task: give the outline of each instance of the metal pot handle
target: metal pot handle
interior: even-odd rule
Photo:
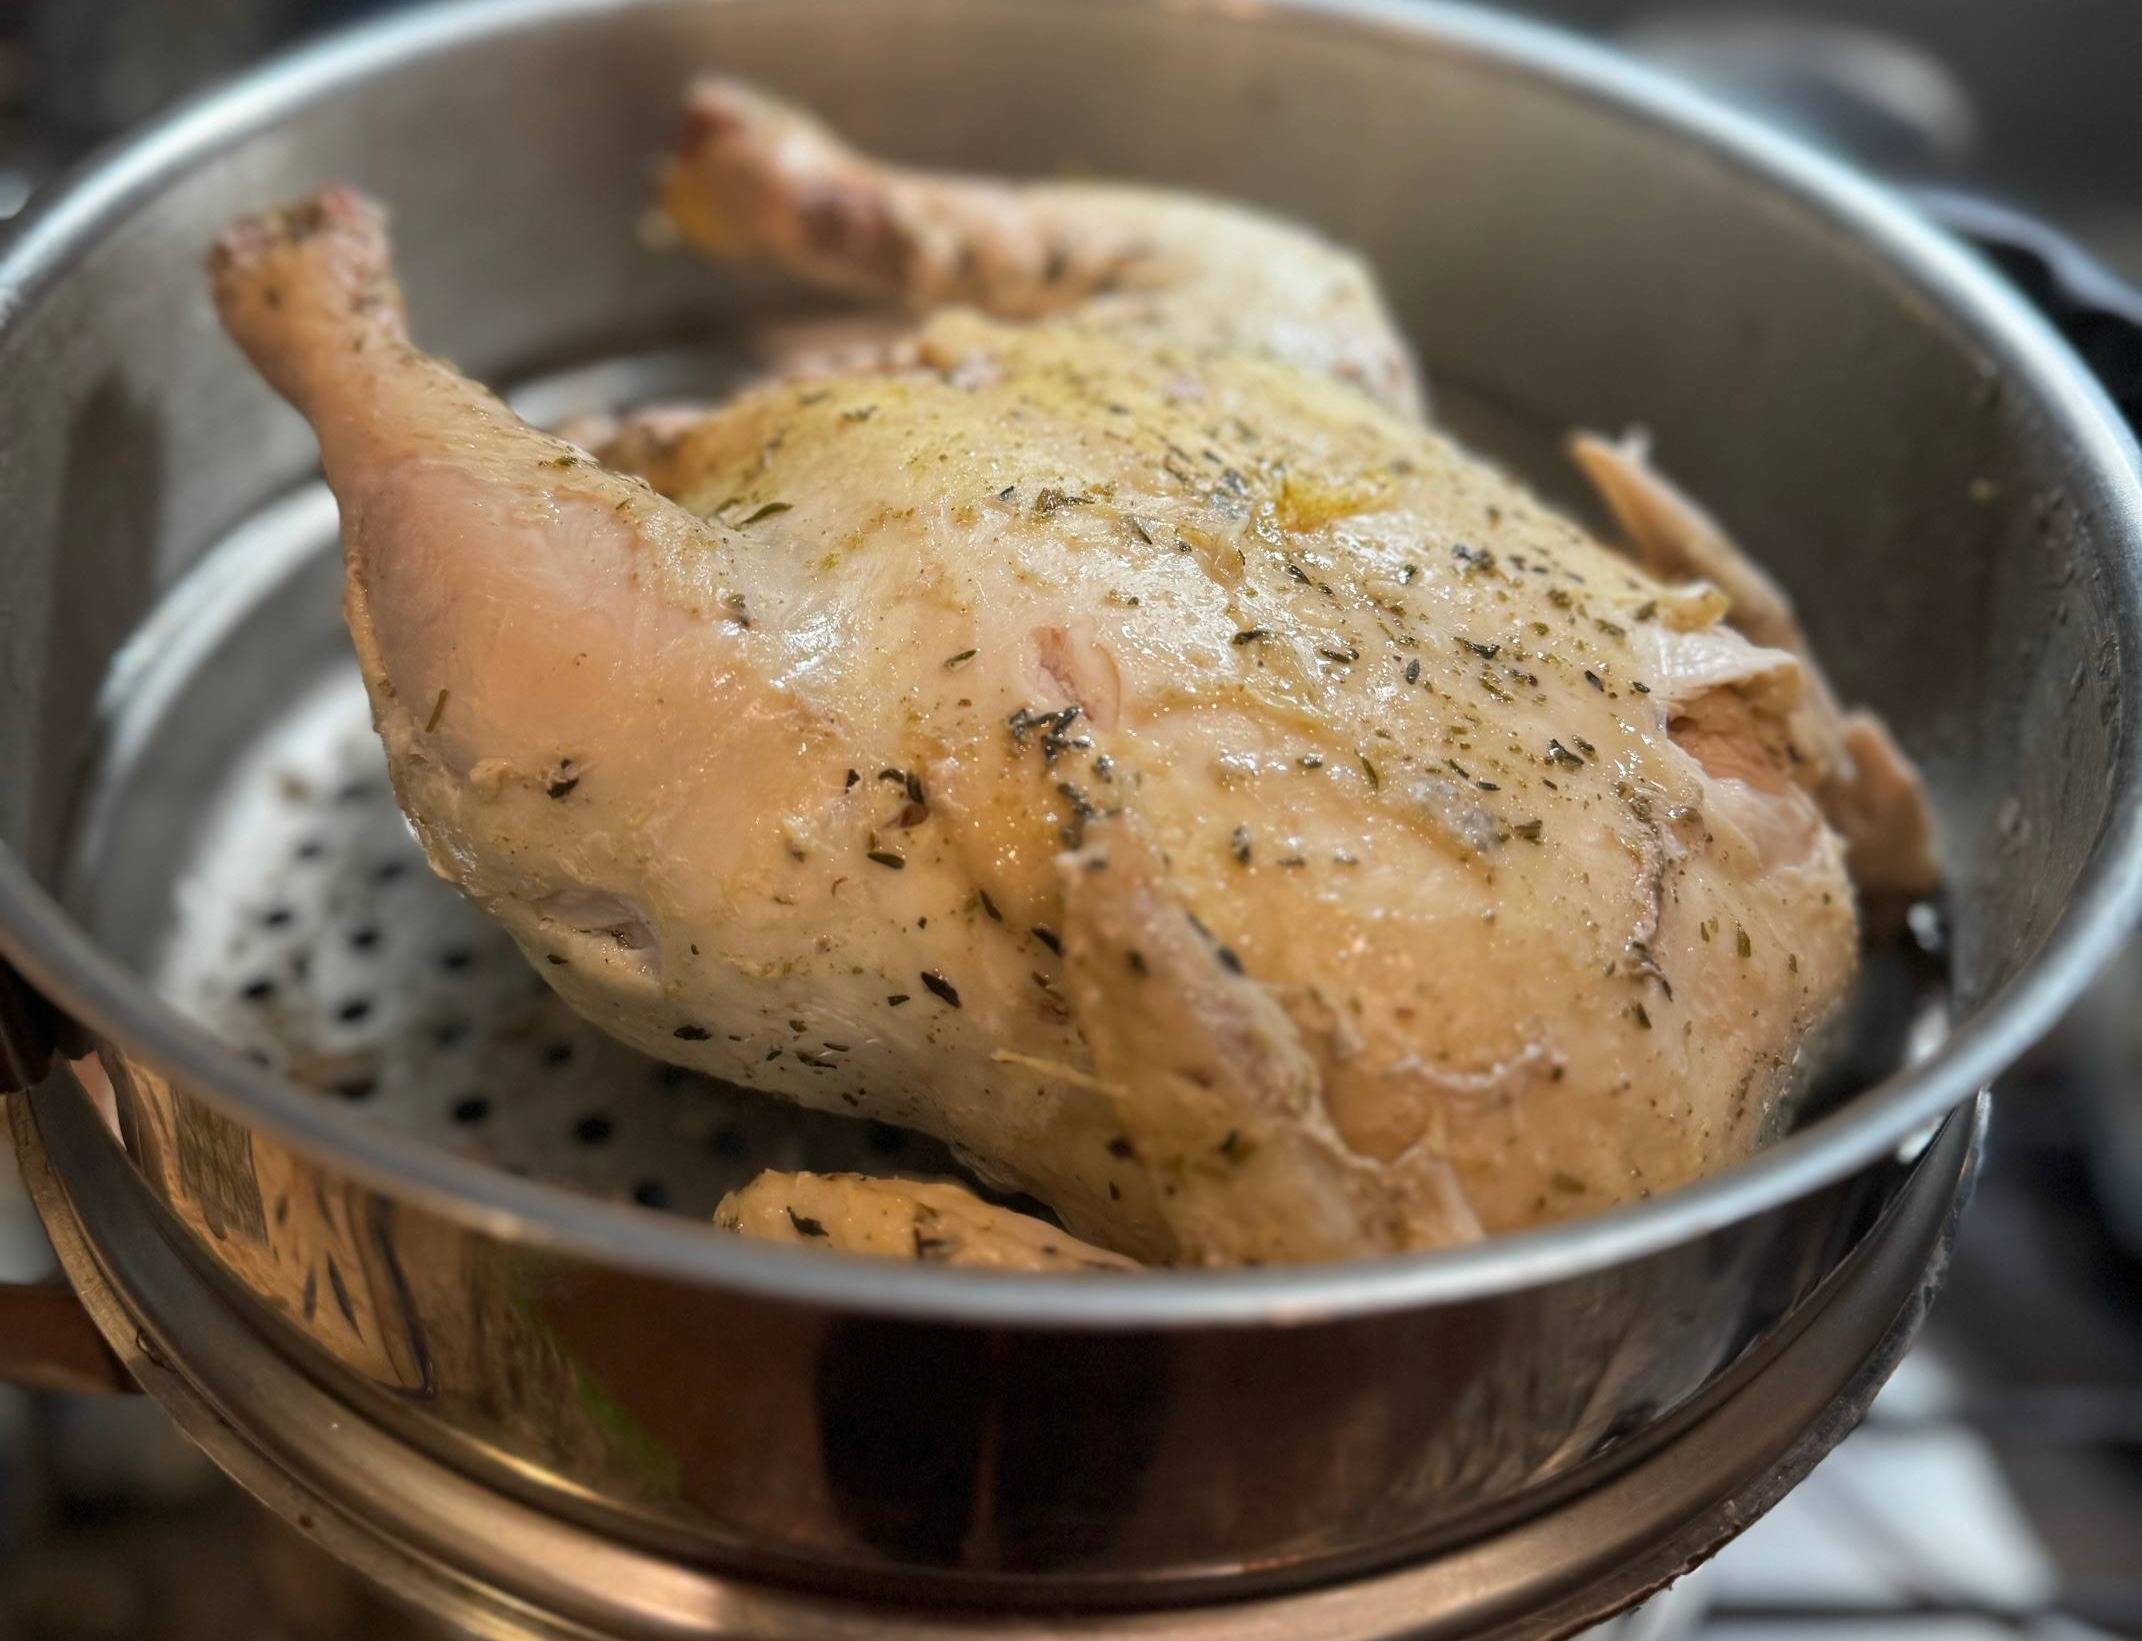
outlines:
[[[2053,322],[2097,377],[2130,424],[2142,431],[2142,291],[2056,228],[2035,216],[1979,195],[1932,188],[1916,191],[1916,203],[1940,224],[1977,248]]]
[[[71,1288],[61,1279],[40,1282],[0,1284],[0,1382],[33,1390],[80,1392],[129,1392],[138,1389]],[[4,961],[0,959],[0,1095],[21,1096],[48,1077],[67,1031],[61,1015]]]

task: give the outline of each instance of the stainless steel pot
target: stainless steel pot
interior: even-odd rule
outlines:
[[[365,31],[289,60],[161,123],[43,202],[0,255],[0,657],[11,705],[0,725],[0,947],[19,972],[6,1036],[28,1102],[16,1125],[72,1275],[126,1362],[248,1481],[412,1588],[621,1634],[841,1634],[843,1600],[1089,1612],[1030,1629],[1368,1635],[1406,1626],[1567,1629],[1669,1577],[1762,1508],[1842,1432],[1916,1321],[1969,1173],[1970,1123],[1952,1115],[2051,1020],[2127,930],[2142,891],[2136,788],[2142,632],[2142,462],[2103,396],[2040,319],[1966,253],[1873,188],[1718,109],[1554,34],[1442,6],[1083,0],[539,0],[460,7]],[[312,478],[312,443],[215,332],[197,269],[208,236],[234,213],[346,177],[393,202],[419,336],[547,413],[716,379],[780,299],[770,287],[649,251],[634,230],[681,83],[715,64],[817,105],[864,142],[918,160],[1041,173],[1073,165],[1258,200],[1365,248],[1421,348],[1447,421],[1553,484],[1552,434],[1633,420],[1794,588],[1847,693],[1881,707],[1930,772],[1952,869],[1949,1032],[1746,1166],[1669,1199],[1452,1254],[1337,1267],[1067,1283],[889,1266],[745,1244],[612,1196],[668,1194],[688,1210],[764,1154],[835,1154],[847,1140],[660,1077],[550,1019],[416,875],[375,785],[335,622],[332,514]],[[1909,996],[1880,994],[1867,1023],[1899,1061]],[[1126,1621],[1121,1612],[1258,1596],[1265,1629],[1212,1607]],[[1345,1577],[1352,1597],[1267,1593]]]

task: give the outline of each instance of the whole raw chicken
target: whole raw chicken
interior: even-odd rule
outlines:
[[[407,339],[380,213],[347,191],[237,225],[212,258],[221,316],[263,374],[312,421],[343,517],[348,617],[400,795],[436,868],[497,917],[574,1008],[647,1052],[809,1105],[915,1126],[947,1139],[985,1178],[1041,1197],[1076,1235],[1142,1261],[1232,1263],[1311,1259],[1447,1244],[1661,1192],[1748,1153],[1792,1089],[1853,976],[1858,931],[1845,837],[1884,887],[1920,888],[1931,870],[1910,772],[1875,725],[1837,713],[1774,590],[1626,448],[1584,448],[1649,565],[1645,573],[1422,424],[1415,375],[1363,264],[1302,231],[1217,202],[1098,185],[1015,186],[902,172],[856,157],[806,118],[738,85],[701,87],[665,185],[670,217],[699,246],[933,311],[908,340],[762,386],[705,413],[629,419],[591,451],[530,427]],[[878,1184],[855,1180],[876,1244],[910,1234]],[[823,1228],[837,1182],[805,1176],[816,1208],[773,1221]],[[1731,626],[1731,590],[1768,622],[1754,643]],[[772,1213],[759,1186],[724,1217],[743,1227]]]

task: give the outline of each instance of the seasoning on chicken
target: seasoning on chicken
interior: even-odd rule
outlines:
[[[766,383],[701,416],[624,426],[601,460],[527,425],[406,337],[379,212],[346,191],[236,226],[214,254],[215,295],[230,333],[314,425],[343,519],[349,620],[400,795],[436,868],[497,917],[574,1008],[645,1051],[812,1106],[941,1135],[985,1178],[1044,1200],[1075,1235],[1140,1261],[1219,1264],[1328,1258],[1455,1243],[1665,1191],[1750,1152],[1794,1092],[1855,971],[1855,895],[1817,794],[1850,775],[1804,657],[1735,632],[1723,592],[1647,575],[1422,423],[1407,356],[1360,264],[1305,232],[1214,201],[1086,185],[1013,186],[898,171],[859,158],[803,117],[727,84],[699,92],[664,197],[689,239],[930,310],[910,337],[822,373]]]

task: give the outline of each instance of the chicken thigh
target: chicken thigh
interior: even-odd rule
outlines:
[[[1302,231],[1220,204],[1134,190],[1001,185],[900,172],[863,161],[798,114],[721,84],[701,91],[665,187],[668,209],[694,242],[933,310],[909,339],[828,371],[767,383],[704,415],[627,428],[596,458],[527,425],[406,337],[380,214],[346,191],[237,225],[212,257],[221,316],[258,368],[312,421],[343,516],[348,617],[402,801],[435,867],[496,916],[573,1007],[646,1052],[809,1105],[918,1127],[948,1140],[984,1179],[1039,1196],[1077,1236],[1141,1261],[1240,1264],[1446,1245],[1664,1191],[1748,1153],[1798,1084],[1855,971],[1855,895],[1818,794],[1852,777],[1804,658],[1736,633],[1716,587],[1654,579],[1422,424],[1410,365],[1359,262]]]

